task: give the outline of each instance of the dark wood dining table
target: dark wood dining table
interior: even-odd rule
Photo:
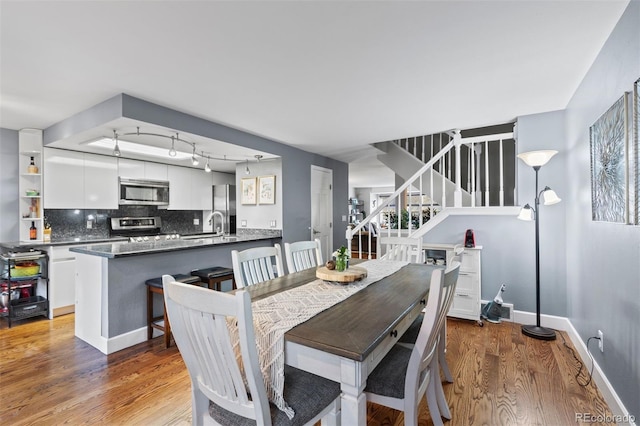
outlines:
[[[431,274],[435,266],[420,264],[408,264],[396,272],[366,287],[339,303],[316,315],[285,333],[285,363],[295,367],[341,383],[341,425],[366,425],[366,398],[364,392],[368,375],[379,363],[424,308],[429,288]],[[315,267],[301,272],[289,274],[254,286],[244,287],[255,301],[283,291],[304,285],[316,280]],[[352,264],[360,264],[366,262],[351,258]],[[372,260],[369,262],[384,262],[384,260]]]

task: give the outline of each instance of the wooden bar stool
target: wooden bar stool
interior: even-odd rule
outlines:
[[[207,285],[211,289],[219,291],[221,290],[221,283],[228,280],[232,280],[232,289],[236,289],[236,284],[234,276],[233,269],[219,266],[195,270],[191,271],[191,275],[198,277],[200,281]]]
[[[165,348],[170,347],[171,337],[171,329],[166,310],[166,306],[164,306],[164,295],[162,281],[162,277],[150,279],[145,282],[147,286],[147,312],[148,334],[148,341],[153,337],[153,328],[158,329],[164,333]],[[164,313],[159,316],[154,316],[153,307],[153,294],[159,294],[163,299]],[[172,275],[176,281],[188,284],[200,284],[200,278],[183,274],[175,274],[177,275]],[[161,319],[164,323],[160,323]]]

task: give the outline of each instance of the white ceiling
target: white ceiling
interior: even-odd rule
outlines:
[[[237,2],[193,1],[0,1],[0,126],[8,129],[45,128],[122,92],[127,94],[319,154],[350,162],[364,156],[375,162],[369,144],[379,141],[508,122],[522,115],[564,108],[626,7],[628,0],[574,1],[330,1],[241,1]]]

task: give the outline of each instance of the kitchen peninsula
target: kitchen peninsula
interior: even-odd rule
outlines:
[[[76,253],[76,276],[75,335],[104,353],[109,354],[144,341],[147,337],[145,280],[167,274],[189,274],[191,270],[216,266],[231,267],[231,251],[263,246],[270,246],[281,241],[280,233],[265,232],[222,237],[196,237],[191,239],[139,242],[112,242],[73,247],[69,250]],[[155,310],[162,310],[162,301],[157,297]]]

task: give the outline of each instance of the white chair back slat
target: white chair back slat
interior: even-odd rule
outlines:
[[[312,241],[300,241],[292,243],[285,243],[285,255],[287,263],[287,268],[290,273],[297,272],[314,267],[320,266],[323,264],[321,247],[319,238]]]
[[[380,237],[380,246],[384,249],[382,259],[404,261],[415,263],[423,263],[422,238],[398,237]]]
[[[209,419],[209,400],[223,408],[244,417],[255,419],[258,424],[271,425],[270,411],[256,349],[249,294],[244,291],[229,294],[173,281],[170,275],[163,278],[165,301],[175,340],[190,374],[192,382],[192,394],[193,424],[200,424]],[[244,374],[240,369],[233,346],[228,321],[237,321]]]
[[[248,285],[252,285],[272,279],[283,275],[283,268],[281,248],[279,244],[275,244],[274,247],[260,247],[247,249],[243,251],[232,250],[232,260],[236,284],[237,288],[242,288]]]

